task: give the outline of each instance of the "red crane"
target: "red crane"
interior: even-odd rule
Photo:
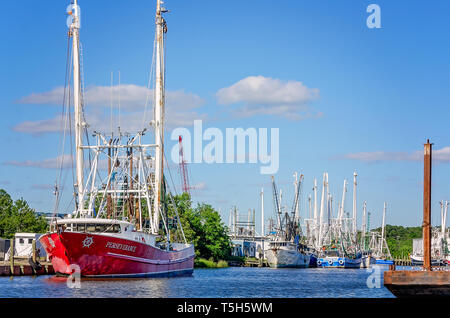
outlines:
[[[186,162],[184,158],[182,142],[182,137],[180,134],[179,139],[179,167],[181,179],[182,191],[189,194],[190,196],[190,191],[191,187],[189,185],[189,178],[187,166]]]

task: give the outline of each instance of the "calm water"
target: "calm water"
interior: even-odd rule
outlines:
[[[67,288],[66,279],[49,276],[27,277],[0,277],[0,297],[160,297],[169,298],[173,297],[188,298],[213,297],[222,298],[255,297],[268,298],[339,297],[368,297],[372,298],[389,297],[394,297],[383,285],[383,269],[371,273],[365,269],[283,269],[230,267],[223,269],[195,269],[193,277],[121,280],[82,280],[80,289]],[[372,282],[380,282],[380,288],[368,288],[367,283],[369,276],[373,278]]]

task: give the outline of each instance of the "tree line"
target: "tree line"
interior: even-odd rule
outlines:
[[[393,258],[402,258],[409,257],[410,254],[412,254],[413,244],[413,239],[422,238],[422,227],[407,227],[390,225],[386,225],[385,229],[386,239],[389,249]],[[381,227],[374,230],[381,233]]]
[[[14,237],[15,233],[19,232],[40,233],[45,233],[47,230],[47,220],[42,216],[38,216],[35,210],[31,208],[23,198],[13,201],[10,195],[4,190],[0,188],[0,237],[10,239]]]

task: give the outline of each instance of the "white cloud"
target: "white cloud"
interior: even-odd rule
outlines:
[[[88,87],[84,94],[84,99],[86,107],[94,106],[97,107],[110,107],[112,98],[114,107],[118,107],[120,95],[120,104],[122,109],[130,111],[137,110],[143,110],[147,101],[149,106],[151,106],[154,94],[154,90],[146,87],[132,84],[123,84],[119,86],[97,86],[93,85]],[[198,96],[192,93],[187,93],[181,90],[175,91],[166,91],[166,107],[180,109],[190,109],[197,108],[203,105],[204,100]],[[34,93],[28,96],[24,97],[16,102],[26,104],[61,105],[64,97],[64,87],[58,87],[48,92],[40,93]]]
[[[317,114],[310,112],[307,104],[315,100],[319,97],[319,90],[315,88],[308,88],[302,82],[296,81],[284,81],[277,79],[261,76],[249,76],[228,87],[220,89],[216,94],[219,103],[224,105],[239,104],[243,104],[234,110],[235,115],[241,117],[248,117],[256,115],[273,115],[285,117],[294,120],[299,120],[314,116],[321,116],[321,113]]]
[[[353,153],[347,154],[342,157],[345,159],[349,159],[367,162],[395,161],[423,161],[423,151],[416,151],[412,153],[402,152],[388,152],[378,151],[376,152],[365,152]],[[441,149],[433,150],[432,157],[434,161],[441,162],[450,162],[450,147],[444,147]]]
[[[64,87],[57,87],[51,91],[42,93],[34,93],[26,97],[24,97],[17,101],[18,103],[27,104],[40,104],[57,105],[61,105],[63,101],[64,93]]]
[[[18,132],[31,133],[37,135],[45,133],[53,132],[57,132],[61,131],[61,115],[53,118],[37,121],[25,121],[20,123],[13,127],[13,130]]]
[[[114,121],[113,125],[114,129],[118,124],[117,114],[118,109],[119,91],[120,93],[120,124],[122,131],[135,132],[142,129],[147,126],[153,117],[153,90],[141,86],[130,84],[124,84],[124,85],[112,87]],[[204,104],[204,100],[195,94],[187,93],[182,90],[166,92],[166,127],[170,128],[182,126],[191,126],[194,120],[199,119],[205,120],[208,115],[199,113],[195,110]],[[85,104],[85,114],[86,120],[92,129],[100,131],[109,131],[111,126],[111,87],[103,86],[91,86],[87,88],[84,96]],[[61,124],[60,115],[53,118],[36,121],[27,121],[20,123],[13,127],[14,131],[36,134],[40,134],[52,132],[57,132],[61,130]],[[48,92],[42,93],[34,93],[17,101],[18,103],[29,104],[52,105],[62,105],[64,90],[61,86]]]
[[[206,183],[202,181],[203,182],[199,182],[191,187],[193,188],[191,189],[197,190],[201,190],[199,191],[206,190],[207,188],[207,187]]]
[[[56,187],[54,185],[48,184],[33,184],[30,188],[34,190],[52,190]]]
[[[72,157],[73,156],[69,155],[65,154],[66,155],[61,155],[55,158],[33,161],[34,160],[18,161],[7,161],[2,164],[7,165],[22,167],[35,167],[49,169],[59,169],[61,165],[61,161],[62,159],[63,168],[67,168],[71,167]]]

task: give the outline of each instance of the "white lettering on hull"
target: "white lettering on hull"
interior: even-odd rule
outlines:
[[[134,253],[136,250],[136,246],[132,246],[118,243],[111,242],[107,242],[106,247],[106,248],[117,249],[132,252]]]

